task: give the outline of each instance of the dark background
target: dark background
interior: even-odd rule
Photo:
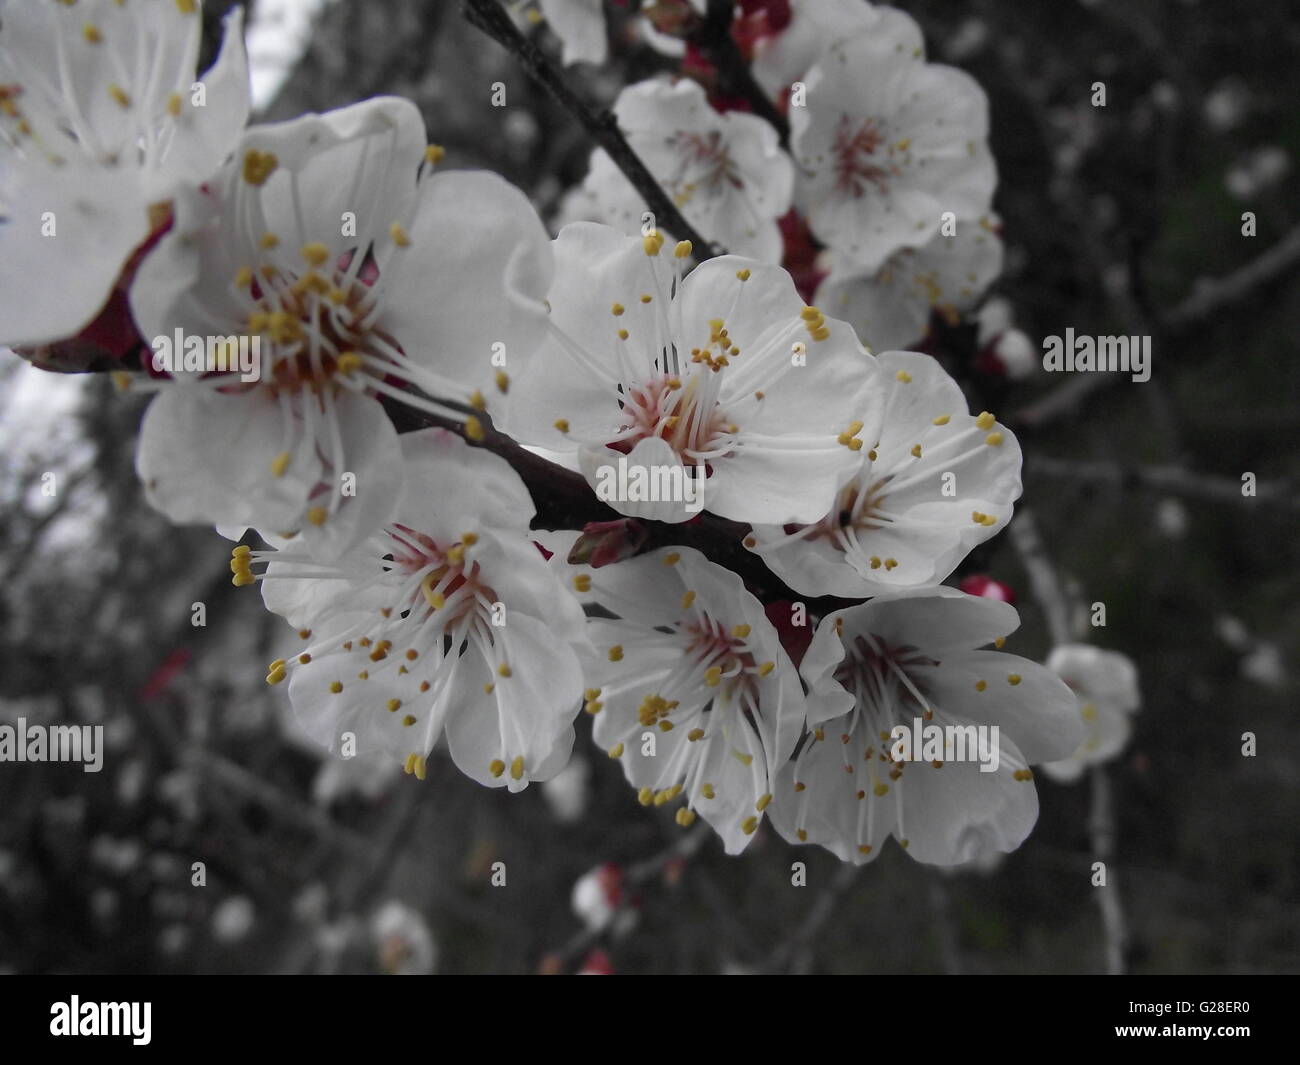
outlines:
[[[1025,496],[1056,565],[1085,602],[1105,602],[1108,624],[1089,637],[1136,660],[1144,699],[1130,746],[1108,767],[1117,828],[1111,875],[1130,929],[1124,964],[1136,972],[1269,972],[1300,969],[1296,681],[1300,610],[1296,578],[1300,344],[1299,258],[1300,20],[1288,2],[958,3],[928,0],[901,5],[923,24],[930,58],[965,67],[988,91],[1009,267],[996,286],[1034,342],[1065,331],[1153,336],[1153,376],[1143,385],[1112,374],[1094,391],[1065,375],[1039,374],[1015,385],[975,379],[1026,447]],[[568,903],[574,879],[602,861],[638,866],[681,838],[669,815],[643,808],[580,720],[576,754],[590,765],[585,813],[566,824],[535,787],[518,796],[477,787],[438,755],[424,784],[399,775],[373,796],[321,797],[317,754],[290,736],[288,699],[261,679],[290,632],[249,590],[229,586],[229,545],[209,530],[173,528],[144,503],[131,467],[141,401],[117,397],[101,375],[74,391],[51,377],[48,394],[76,400],[64,414],[12,355],[0,356],[0,717],[104,723],[109,749],[98,775],[72,765],[0,765],[0,969],[21,972],[383,971],[394,959],[369,928],[382,902],[398,898],[424,916],[445,972],[536,971],[551,954],[569,971],[591,947]],[[711,836],[688,861],[640,867],[638,927],[604,947],[618,972],[817,971],[1099,972],[1105,968],[1101,918],[1090,879],[1089,782],[1060,786],[1039,775],[1040,821],[1026,844],[992,871],[936,872],[892,846],[853,878],[825,851],[789,847],[765,828],[741,858],[727,858]],[[265,117],[279,119],[391,92],[417,100],[451,167],[491,167],[522,186],[547,216],[584,173],[591,145],[575,121],[532,88],[511,57],[465,24],[447,0],[340,1],[326,11],[305,57]],[[986,571],[1017,589],[1023,624],[1007,649],[1041,658],[1050,643],[1014,549],[1003,534],[953,576]],[[652,52],[618,44],[608,66],[568,71],[590,100],[609,103],[622,84],[668,64]],[[62,490],[53,501],[38,492],[43,471],[58,471]],[[508,84],[509,108],[489,106],[492,81]],[[791,886],[793,860],[808,862],[808,887]],[[507,862],[507,886],[488,885],[492,862]],[[1257,498],[1239,494],[1244,471],[1259,478]],[[1242,732],[1258,736],[1258,756],[1241,757]],[[190,886],[193,861],[206,862],[207,886]],[[1106,82],[1107,107],[1090,105],[1093,82]],[[1245,210],[1256,212],[1258,236],[1240,235]],[[207,627],[190,625],[194,601],[207,604]],[[1264,172],[1279,150],[1289,166],[1280,176]],[[207,4],[210,28],[226,4]]]

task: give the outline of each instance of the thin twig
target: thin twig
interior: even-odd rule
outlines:
[[[1114,850],[1115,826],[1109,779],[1104,765],[1093,765],[1090,774],[1090,814],[1088,827],[1095,861],[1104,862],[1106,878],[1105,886],[1095,889],[1105,935],[1105,966],[1108,975],[1123,975],[1125,966],[1126,927],[1117,884],[1115,864],[1112,860]]]
[[[795,931],[774,949],[765,967],[766,971],[776,973],[785,971],[801,952],[808,950],[822,928],[832,915],[841,898],[855,882],[862,867],[849,863],[844,863],[836,871],[830,882],[820,892],[806,915]]]
[[[1164,315],[1162,320],[1165,327],[1171,330],[1181,330],[1201,322],[1223,308],[1246,298],[1256,290],[1300,264],[1300,226],[1296,226],[1284,237],[1246,265],[1218,279],[1202,279],[1194,284],[1192,293],[1173,309]]]
[[[693,244],[693,255],[697,262],[725,253],[725,249],[701,235],[684,217],[629,144],[619,129],[614,115],[608,111],[597,113],[575,92],[555,65],[536,44],[523,35],[497,0],[462,0],[462,11],[468,21],[515,56],[528,75],[553,96],[563,109],[576,118],[596,143],[604,149],[641,196],[654,216],[656,225]]]
[[[1121,486],[1136,485],[1190,498],[1221,503],[1241,503],[1262,502],[1279,505],[1292,510],[1300,510],[1300,501],[1291,485],[1281,482],[1257,483],[1255,496],[1243,496],[1241,480],[1223,476],[1192,472],[1177,466],[1141,466],[1127,467],[1113,462],[1068,460],[1040,456],[1026,459],[1025,468],[1028,473],[1087,482]]]
[[[702,822],[684,833],[668,847],[652,856],[628,867],[624,873],[623,884],[626,889],[639,887],[661,873],[675,859],[690,860],[710,835],[709,827]],[[548,956],[547,961],[558,969],[562,969],[601,941],[607,931],[616,924],[619,913],[627,907],[632,897],[631,890],[624,890],[611,918],[604,928],[598,929],[587,927],[577,932],[562,946]]]

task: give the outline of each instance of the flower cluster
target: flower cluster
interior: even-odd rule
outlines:
[[[527,197],[493,173],[445,170],[414,103],[387,96],[281,123],[251,126],[239,14],[206,81],[190,84],[199,35],[196,0],[87,0],[75,4],[6,5],[0,31],[0,122],[10,159],[3,186],[4,340],[23,347],[72,339],[107,314],[127,314],[147,353],[122,386],[151,393],[135,461],[148,500],[173,521],[211,524],[236,541],[230,572],[298,632],[300,648],[268,665],[309,736],[338,757],[376,759],[423,780],[442,746],[463,775],[515,792],[565,769],[585,709],[596,745],[618,763],[642,806],[669,807],[682,827],[703,819],[733,854],[749,846],[765,818],[788,841],[820,844],[849,862],[871,861],[891,834],[919,861],[952,865],[1018,847],[1037,818],[1032,764],[1077,762],[1115,744],[1105,723],[1136,705],[1131,690],[1086,692],[1100,666],[1045,667],[1000,649],[1020,621],[1013,606],[940,585],[971,550],[1006,526],[1021,490],[1018,441],[989,411],[976,412],[936,357],[896,348],[922,338],[933,311],[958,317],[1001,267],[984,95],[966,74],[926,62],[918,28],[905,14],[860,3],[794,2],[778,16],[744,5],[743,36],[759,84],[788,104],[789,150],[766,119],[720,107],[699,82],[658,78],[626,88],[614,108],[620,128],[691,224],[736,253],[711,257],[644,220],[638,192],[599,151],[584,191],[600,221],[572,221],[552,241]],[[601,62],[607,50],[599,3],[542,1],[571,58]],[[807,301],[782,261],[791,204],[831,263],[816,300]],[[675,24],[659,9],[655,34],[690,40],[701,11],[682,3]],[[541,494],[562,485],[568,511]]]

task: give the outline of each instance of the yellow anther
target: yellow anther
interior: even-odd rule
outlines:
[[[247,545],[240,544],[236,546],[232,551],[232,558],[240,558],[249,556],[251,553],[251,548]]]
[[[711,800],[716,797],[716,793],[714,787],[711,783],[703,783],[701,790],[701,794],[703,798]]]
[[[732,636],[739,639],[743,639],[749,636],[751,631],[751,626],[747,624],[740,624],[733,627],[731,631]]]
[[[950,420],[950,416],[945,414],[937,417],[933,419],[932,424],[936,426],[942,426],[948,424]]]
[[[662,559],[664,566],[674,566],[679,562],[681,557],[679,553],[675,552],[670,552]]]
[[[830,337],[830,332],[829,327],[823,325],[810,331],[810,335],[814,341],[824,341]]]
[[[766,793],[757,800],[755,804],[755,807],[758,812],[763,812],[772,799],[773,797],[771,793]]]
[[[335,680],[329,684],[329,691],[334,694],[342,693],[344,687],[340,681]]]
[[[874,785],[873,791],[874,795],[878,797],[884,796],[889,790],[888,786],[882,782],[879,782]]]
[[[274,476],[278,478],[283,476],[289,467],[291,460],[291,454],[288,452],[282,452],[275,456],[271,463],[271,470]]]
[[[758,671],[761,676],[767,676],[774,670],[776,665],[774,661],[767,661],[758,666]]]
[[[977,428],[986,432],[992,429],[996,423],[995,415],[987,411],[983,411],[977,417],[975,423]]]
[[[591,587],[591,577],[587,574],[579,574],[573,578],[572,584],[575,590],[580,593],[585,593],[590,591]]]
[[[713,687],[720,685],[721,675],[722,671],[720,667],[714,666],[705,671],[704,678],[704,683],[708,686]]]
[[[981,679],[976,682],[974,686],[977,691],[981,692],[985,691],[987,687],[987,683]]]
[[[903,370],[898,370],[895,376],[897,381],[904,383],[909,383],[913,380],[910,374]]]
[[[504,679],[512,676],[512,670],[506,662],[502,662],[497,668],[497,674]]]
[[[999,637],[995,639],[994,644],[997,649],[1002,649],[1004,646],[1006,641],[1005,637]]]
[[[458,544],[447,549],[445,556],[448,563],[459,566],[464,563],[465,549],[463,545]]]
[[[648,304],[652,302],[652,297],[649,293],[644,293],[639,296],[639,301],[643,304]]]
[[[442,146],[435,144],[429,144],[425,150],[425,160],[432,165],[437,165],[445,158],[445,150]]]
[[[736,276],[740,281],[747,281],[751,275],[751,271],[747,268],[737,271]]]
[[[427,692],[431,686],[429,681],[426,680],[421,682],[419,689],[420,692]]]
[[[130,388],[131,382],[131,375],[125,371],[112,371],[110,377],[115,388],[120,392],[125,392]]]
[[[402,226],[398,222],[393,222],[389,229],[389,234],[394,244],[399,247],[406,247],[410,245],[411,241],[409,236]]]
[[[1013,779],[1023,782],[1029,781],[1033,779],[1033,771],[1027,768],[1016,770],[1013,774]]]
[[[857,438],[853,438],[848,441],[846,446],[852,451],[856,452],[862,450],[863,444],[861,440]],[[872,454],[874,457],[874,452]]]
[[[405,727],[409,727],[415,724],[417,720],[415,716],[408,714],[402,718],[402,725]]]
[[[615,759],[619,758],[623,755],[625,748],[624,744],[621,742],[608,749],[607,753],[610,758]]]
[[[617,332],[617,334],[620,340],[627,340],[629,336],[628,330],[624,328],[620,328]]]
[[[115,83],[109,85],[108,90],[109,94],[123,109],[131,107],[131,97],[118,85]]]
[[[566,419],[558,419],[553,423],[555,429],[560,432],[567,434],[570,429],[570,422]]]
[[[362,369],[363,365],[363,359],[358,353],[348,351],[340,355],[336,361],[336,365],[338,372],[344,375],[349,375]]]
[[[671,377],[666,380],[665,385],[668,389],[674,391],[679,389],[682,387],[682,383],[680,379],[676,377]]]
[[[486,437],[486,433],[482,424],[478,418],[471,415],[465,419],[465,436],[469,439],[475,442],[482,442]]]
[[[97,44],[102,42],[102,34],[94,24],[88,23],[83,26],[83,37],[88,43]]]
[[[279,667],[271,670],[266,677],[266,682],[271,685],[275,685],[280,683],[286,678],[286,668],[282,665]]]
[[[426,777],[427,765],[425,757],[416,755],[412,762],[412,773],[417,779],[423,781]]]
[[[822,312],[814,306],[805,306],[800,313],[800,317],[806,322],[815,322],[823,319]]]
[[[910,138],[905,138],[898,141],[894,146],[897,151],[906,151],[910,146]]]
[[[614,645],[609,648],[608,653],[608,659],[612,662],[617,662],[623,659],[624,652],[622,645]]]
[[[486,401],[480,390],[475,390],[470,395],[468,401],[469,405],[474,409],[481,412],[486,410]]]
[[[647,256],[657,256],[662,246],[664,238],[657,230],[651,230],[651,232],[643,237],[643,250]]]
[[[863,844],[858,847],[859,852],[866,856],[873,851],[873,845]]]
[[[691,255],[693,248],[692,242],[688,240],[682,240],[675,245],[674,252],[674,257],[678,259],[684,259]]]
[[[388,711],[393,712],[397,711],[402,706],[401,699],[394,698],[387,701],[387,707]]]
[[[597,700],[589,700],[584,705],[584,709],[587,714],[594,716],[602,711],[604,704]]]
[[[689,609],[696,599],[696,592],[693,590],[687,590],[682,597],[682,609]]]
[[[492,694],[495,689],[495,685],[492,683],[485,683],[483,689],[485,694]]]
[[[990,446],[1000,446],[1004,441],[1004,435],[1000,432],[992,432],[985,439],[985,443]]]
[[[245,152],[242,170],[243,179],[248,183],[259,187],[268,179],[278,166],[278,158],[274,153],[268,152],[264,153],[254,149],[250,149]],[[263,247],[269,246],[263,243]]]
[[[688,827],[692,825],[696,818],[695,812],[687,807],[682,807],[677,810],[675,817],[676,823],[683,827]]]
[[[183,14],[188,15],[196,13],[197,9],[197,0],[175,0],[178,10]]]
[[[917,444],[912,447],[910,452],[912,456],[918,458],[922,457],[922,448],[920,444]]]
[[[251,268],[247,266],[242,266],[237,269],[234,280],[234,283],[237,288],[245,288],[252,284],[253,276],[253,272]]]
[[[310,265],[314,267],[322,266],[329,258],[329,248],[324,244],[317,241],[303,245],[300,251],[302,258]]]
[[[741,823],[742,831],[747,835],[753,834],[757,827],[758,819],[755,815],[750,815]]]
[[[691,730],[690,731],[687,736],[688,741],[693,742],[697,741],[705,735],[704,729],[698,727]]]
[[[625,312],[625,307],[620,303],[614,302],[611,307],[611,312],[613,316],[622,316]]]
[[[502,776],[506,767],[505,762],[500,759],[494,759],[489,765],[489,771],[494,778],[498,778]]]
[[[307,521],[313,525],[318,527],[324,524],[327,519],[328,515],[326,508],[317,506],[308,509],[306,515]]]
[[[512,779],[517,781],[522,778],[524,771],[524,760],[523,756],[516,756],[512,761],[510,769]]]
[[[646,786],[641,788],[638,793],[638,800],[642,806],[649,806],[654,801],[655,793],[650,787]]]
[[[795,792],[803,792],[806,788],[806,784],[799,782],[795,782],[793,786]]]
[[[1020,675],[1012,673],[1008,675],[1007,679],[1009,684],[1013,686],[1016,686],[1020,684],[1022,679]]]
[[[510,381],[509,376],[503,371],[498,370],[494,376],[495,385],[500,392],[504,394],[508,392]]]

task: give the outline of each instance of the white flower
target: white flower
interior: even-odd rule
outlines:
[[[780,773],[771,807],[772,823],[787,840],[822,844],[843,859],[860,864],[872,860],[891,833],[918,861],[942,865],[966,862],[992,851],[1012,851],[1026,838],[1036,819],[1038,804],[1029,764],[1055,758],[1076,744],[1081,730],[1070,691],[1050,670],[1021,657],[978,648],[1001,640],[1019,624],[1012,606],[941,586],[892,592],[823,617],[800,669],[808,687],[808,726],[812,730],[796,758]],[[967,744],[985,727],[985,761],[946,747],[947,760],[895,760],[895,727],[913,729],[918,718],[925,727],[960,728]]]
[[[525,444],[577,454],[587,481],[621,514],[683,522],[701,507],[736,521],[816,520],[837,484],[857,465],[857,457],[840,441],[862,418],[877,367],[847,326],[803,305],[787,272],[777,267],[732,256],[709,259],[681,282],[679,269],[690,246],[683,241],[672,258],[661,254],[658,234],[639,239],[593,223],[574,223],[555,240],[556,280],[550,293],[551,329],[518,386],[529,402],[510,405],[499,425]],[[644,474],[642,484],[662,479],[679,487],[674,499],[613,498],[606,490],[622,468]]]
[[[397,975],[426,975],[435,972],[438,954],[436,943],[427,923],[418,911],[396,899],[389,899],[372,914],[370,921],[370,935],[374,942],[381,969],[387,973]]]
[[[1009,301],[1000,297],[993,297],[986,301],[975,315],[977,330],[977,344],[981,354],[976,366],[1001,374],[1012,380],[1022,380],[1034,375],[1041,365],[1041,355],[1027,335],[1015,325],[1013,310]]]
[[[1052,779],[1062,782],[1076,781],[1088,766],[1108,761],[1115,757],[1127,743],[1131,733],[1130,715],[1139,708],[1141,700],[1136,668],[1131,659],[1120,653],[1082,644],[1069,644],[1055,647],[1045,664],[1063,679],[1076,696],[1076,712],[1084,724],[1085,736],[1071,756],[1045,764],[1042,768]]]
[[[1018,440],[987,411],[971,416],[960,388],[931,356],[909,352],[885,352],[878,356],[883,381],[880,405],[861,437],[867,444],[858,454],[858,468],[836,492],[823,497],[824,516],[810,525],[756,525],[745,541],[789,587],[804,594],[866,597],[891,587],[931,584],[946,578],[971,548],[992,536],[1009,520],[1021,491],[1021,455]]]
[[[852,324],[862,342],[874,351],[911,347],[926,336],[932,312],[937,312],[954,325],[962,312],[968,311],[1001,272],[1004,246],[994,230],[994,221],[986,217],[976,221],[959,220],[953,237],[937,233],[922,248],[905,247],[894,253],[878,268],[862,269],[850,258],[832,254],[830,271],[817,290],[816,301],[830,313]]]
[[[617,620],[593,618],[587,623],[595,652],[585,661],[587,712],[595,715],[594,739],[620,762],[642,805],[664,805],[683,797],[675,819],[685,827],[701,815],[722,837],[727,853],[739,853],[748,843],[770,799],[771,781],[793,750],[804,720],[804,700],[797,673],[759,602],[745,590],[741,578],[687,547],[662,550],[594,570],[579,566],[573,583],[582,595],[617,616]]]
[[[427,146],[418,109],[406,100],[378,98],[352,107],[247,131],[237,156],[208,191],[179,201],[175,228],[144,261],[131,290],[133,311],[144,336],[251,337],[261,342],[260,380],[244,384],[236,374],[178,374],[149,407],[143,423],[136,465],[151,502],[173,520],[253,527],[276,534],[301,530],[310,549],[333,558],[364,538],[384,517],[397,491],[397,436],[378,400],[382,396],[458,420],[466,418],[440,401],[454,400],[483,410],[486,392],[503,400],[514,366],[522,364],[546,320],[543,297],[550,278],[551,250],[544,229],[523,194],[493,174],[467,172],[429,173],[440,152]],[[405,382],[435,398],[428,400],[398,387]],[[470,435],[482,429],[471,416]]]
[[[562,42],[562,62],[566,65],[581,62],[600,64],[606,60],[608,50],[602,0],[539,0],[542,16]]]
[[[590,932],[599,933],[609,930],[616,936],[622,936],[635,927],[638,920],[637,907],[629,902],[624,885],[624,871],[618,864],[610,862],[596,867],[583,874],[573,885],[570,902],[572,910]]]
[[[0,3],[0,257],[0,292],[4,293],[3,342],[12,345],[32,345],[74,335],[96,316],[134,250],[166,219],[166,205],[181,184],[202,182],[214,172],[232,148],[249,112],[247,63],[242,40],[242,8],[228,15],[221,53],[197,92],[193,88],[202,25],[196,0],[84,0],[77,4],[23,1]]]
[[[939,231],[945,211],[959,218],[978,218],[988,211],[997,175],[987,146],[988,108],[986,94],[970,76],[956,68],[926,63],[908,35],[883,23],[871,32],[831,45],[806,76],[806,106],[791,108],[791,147],[802,170],[797,199],[815,236],[842,256],[854,260],[864,271],[879,268],[899,247],[923,247]]]
[[[776,220],[789,209],[794,185],[794,167],[769,123],[753,115],[737,112],[719,113],[712,108],[701,85],[690,79],[657,78],[627,86],[620,94],[613,111],[628,141],[692,226],[733,253],[776,263],[782,259],[782,239]],[[603,220],[631,234],[641,234],[646,203],[603,149],[595,150],[584,188],[596,203]]]
[[[557,775],[543,783],[541,788],[543,797],[556,820],[564,824],[573,824],[581,820],[589,804],[589,786],[590,766],[584,758],[574,755],[566,766]]]
[[[906,13],[890,7],[875,7],[864,0],[791,0],[791,23],[782,33],[761,42],[752,64],[754,77],[769,94],[777,97],[803,76],[830,44],[869,33],[885,33],[901,43],[909,53],[924,55],[923,37],[919,25]]]
[[[307,642],[301,655],[272,663],[267,681],[277,683],[289,676],[289,696],[307,732],[335,753],[350,745],[359,756],[379,751],[402,760],[407,772],[423,778],[428,754],[445,733],[452,758],[464,773],[483,784],[521,790],[531,780],[547,780],[567,762],[583,688],[576,648],[585,647],[583,611],[557,580],[527,531],[534,507],[522,482],[501,458],[470,447],[446,430],[426,430],[401,436],[406,491],[383,529],[334,564],[320,564],[292,544],[262,552],[236,547],[232,564],[236,585],[262,578],[265,605],[298,627]],[[266,563],[266,571],[255,575],[251,567]]]

